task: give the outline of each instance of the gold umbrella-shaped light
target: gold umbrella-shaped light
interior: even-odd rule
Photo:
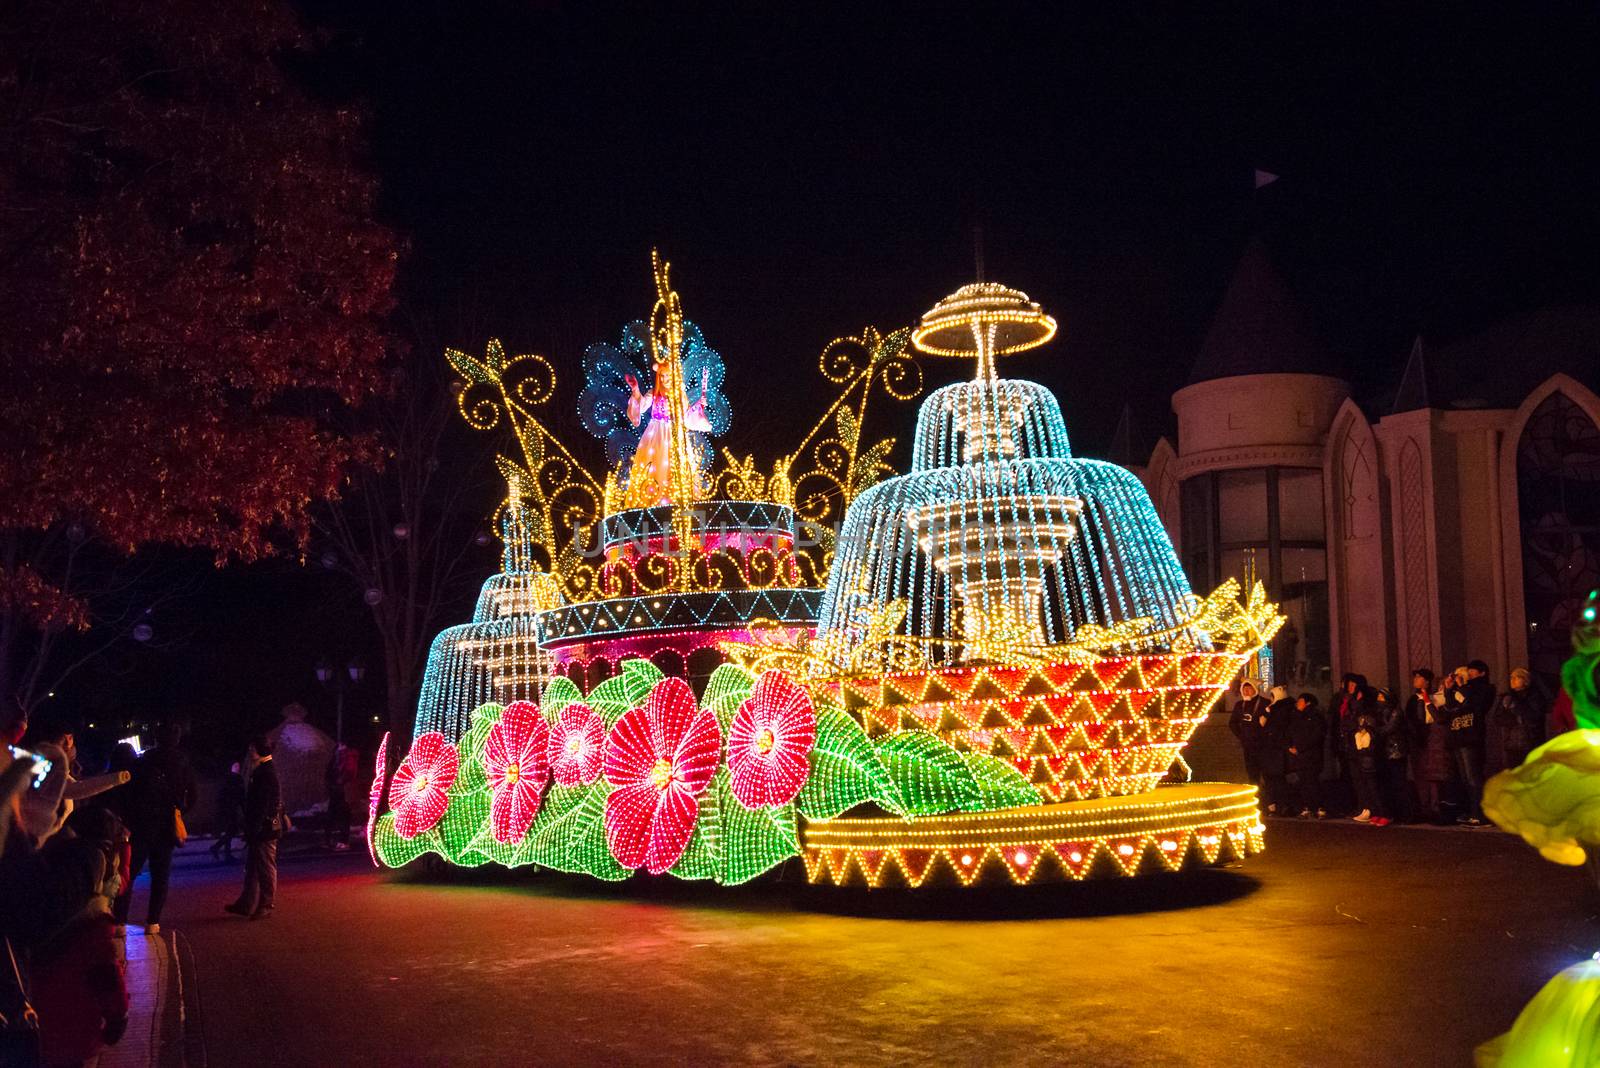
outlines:
[[[996,377],[994,357],[1019,352],[1042,345],[1054,337],[1058,324],[1024,293],[994,282],[976,282],[964,286],[940,301],[923,315],[912,336],[912,343],[918,350],[931,355],[957,357],[977,357],[977,379],[992,382]]]

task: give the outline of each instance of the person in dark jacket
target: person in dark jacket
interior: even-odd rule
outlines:
[[[1288,775],[1300,818],[1324,818],[1326,814],[1321,801],[1321,778],[1324,764],[1327,729],[1326,718],[1314,694],[1301,692],[1294,704],[1294,712],[1289,721]]]
[[[1339,726],[1342,734],[1342,744],[1360,810],[1353,818],[1358,822],[1384,826],[1388,821],[1379,779],[1382,754],[1380,731],[1381,722],[1370,689],[1364,686],[1343,702]]]
[[[1495,698],[1495,689],[1488,677],[1488,666],[1481,660],[1473,660],[1466,666],[1466,680],[1456,688],[1446,713],[1449,723],[1448,745],[1452,752],[1462,793],[1463,812],[1456,822],[1470,826],[1483,826],[1481,804],[1487,719]]]
[[[1257,722],[1261,737],[1258,761],[1262,777],[1262,793],[1268,814],[1288,813],[1290,805],[1287,787],[1289,732],[1295,705],[1284,686],[1274,686],[1270,692],[1272,703],[1258,717]]]
[[[1261,692],[1260,680],[1248,678],[1241,681],[1239,688],[1239,699],[1235,704],[1230,715],[1229,728],[1241,744],[1247,776],[1250,783],[1258,786],[1262,785],[1260,758],[1265,741],[1259,718],[1269,708],[1269,702]]]
[[[1340,802],[1355,796],[1355,778],[1350,743],[1356,718],[1366,705],[1367,682],[1364,675],[1348,673],[1342,677],[1339,691],[1335,694],[1328,712],[1329,743],[1328,747],[1336,765],[1335,777],[1349,795]],[[1362,807],[1357,798],[1355,807],[1358,811]]]
[[[1411,774],[1417,793],[1419,816],[1433,822],[1441,821],[1441,801],[1444,788],[1451,778],[1451,758],[1447,745],[1448,726],[1444,715],[1445,693],[1435,686],[1435,677],[1431,669],[1419,668],[1412,672],[1412,692],[1406,703],[1406,720],[1410,738]]]
[[[223,907],[225,911],[254,920],[268,918],[274,908],[277,879],[277,849],[284,825],[280,783],[273,761],[271,738],[259,734],[252,743],[247,758],[252,764],[244,807],[244,834],[246,853],[243,884],[239,899]]]
[[[148,863],[150,871],[150,891],[145,934],[160,934],[160,919],[168,893],[173,852],[180,843],[179,824],[181,813],[191,808],[196,800],[196,782],[191,766],[181,749],[182,725],[173,721],[162,725],[155,747],[141,756],[133,769],[132,781],[125,789],[131,792],[125,817],[131,837],[131,883]],[[114,911],[117,924],[126,924],[131,903],[131,891],[117,900]]]
[[[1379,735],[1382,748],[1382,758],[1380,762],[1380,783],[1386,810],[1382,819],[1385,825],[1390,819],[1408,823],[1414,810],[1411,785],[1408,775],[1409,732],[1404,709],[1396,703],[1390,691],[1384,688],[1374,690],[1375,711],[1379,720]]]
[[[1519,767],[1531,751],[1545,741],[1546,716],[1548,703],[1535,685],[1531,673],[1525,668],[1516,668],[1509,674],[1508,691],[1500,695],[1490,712],[1486,728],[1485,771],[1486,778],[1506,769]]]

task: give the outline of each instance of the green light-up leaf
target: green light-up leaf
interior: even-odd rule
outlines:
[[[545,685],[541,698],[541,711],[547,721],[554,723],[561,713],[570,703],[582,703],[584,698],[580,688],[567,676],[556,676]]]
[[[848,407],[840,407],[838,416],[839,439],[847,449],[854,450],[859,441],[859,426],[854,414]]]
[[[817,709],[817,739],[810,756],[811,771],[795,802],[800,812],[812,819],[832,818],[865,801],[876,799],[893,810],[898,810],[897,792],[888,770],[857,721],[836,708],[820,705]]]
[[[989,811],[1025,805],[1041,803],[1042,799],[1037,788],[1011,764],[987,754],[968,752],[961,755],[973,777],[979,791],[978,803],[969,810]]]
[[[384,813],[374,827],[373,840],[374,850],[380,862],[391,868],[400,868],[428,852],[442,852],[437,834],[433,829],[409,839],[401,838],[394,830],[394,813]]]
[[[502,342],[497,338],[490,338],[486,347],[486,364],[489,369],[497,374],[503,371],[509,362]]]
[[[631,659],[622,662],[620,673],[598,684],[588,695],[587,703],[601,714],[609,728],[626,712],[643,704],[651,689],[664,677],[660,669],[647,660]]]
[[[471,714],[472,729],[476,729],[481,726],[486,728],[499,722],[504,710],[504,706],[494,702],[487,702],[475,708]]]
[[[751,879],[801,852],[795,810],[793,803],[754,810],[747,809],[732,795],[729,776],[724,768],[708,793],[716,792],[721,813],[721,858],[717,878],[722,885],[735,885]]]
[[[453,793],[448,808],[436,827],[443,855],[454,863],[465,865],[482,864],[486,859],[470,849],[474,839],[489,821],[490,796],[486,788],[469,793]]]
[[[487,789],[487,777],[480,759],[483,745],[483,737],[474,738],[470,731],[459,750],[459,771],[456,779],[447,792],[452,797],[477,793]],[[485,727],[485,736],[489,728]]]
[[[626,878],[631,873],[619,865],[612,856],[605,838],[603,813],[611,787],[602,779],[589,786],[566,787],[552,786],[545,797],[540,814],[519,859],[562,871],[587,873],[602,879],[614,881]]]
[[[697,822],[689,843],[669,874],[686,879],[712,879],[726,886],[748,881],[801,851],[793,804],[748,810],[732,795],[729,772],[723,766],[700,797]]]
[[[494,379],[488,367],[471,356],[459,350],[446,348],[445,357],[453,369],[470,383],[479,384],[491,383]]]
[[[660,668],[647,659],[635,658],[622,661],[620,667],[620,676],[628,682],[629,690],[634,700],[633,708],[642,705],[650,690],[665,677]]]
[[[565,834],[571,825],[571,818],[585,796],[592,791],[593,786],[576,786],[568,787],[552,784],[547,791],[536,819],[518,854],[518,863],[532,863],[568,871],[564,858],[569,844]]]
[[[588,792],[576,809],[572,825],[573,836],[568,854],[575,867],[571,870],[581,871],[606,881],[619,881],[627,878],[633,873],[619,864],[611,853],[604,826],[605,801],[611,791],[611,786],[602,779],[588,788]]]
[[[672,875],[685,879],[717,879],[722,862],[723,844],[721,829],[723,810],[717,787],[718,781],[727,781],[726,768],[719,768],[716,776],[699,797],[699,812],[694,829],[683,853],[669,871]]]
[[[519,858],[525,839],[508,843],[502,843],[495,839],[491,826],[485,825],[478,833],[469,845],[466,852],[479,855],[488,860],[508,868],[516,867],[520,863]]]
[[[962,755],[933,734],[922,731],[908,730],[889,736],[876,747],[894,782],[900,811],[909,815],[930,815],[977,807],[981,800],[981,791]]]
[[[456,786],[451,792],[469,792],[482,787],[481,774],[481,767],[477,768],[480,774],[464,782],[468,763],[477,764],[481,759],[485,741],[494,724],[485,722],[474,726],[461,738],[457,747],[460,770]]]
[[[703,706],[710,709],[716,717],[722,733],[726,735],[734,715],[742,702],[748,698],[754,684],[754,676],[748,671],[733,664],[722,664],[714,670],[708,682],[702,701]]]
[[[892,438],[875,443],[859,455],[849,474],[848,492],[853,497],[876,483],[882,475],[893,470],[886,461],[895,443]]]

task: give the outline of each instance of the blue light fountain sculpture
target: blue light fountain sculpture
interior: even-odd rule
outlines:
[[[1194,595],[1145,489],[1133,474],[1113,464],[1073,457],[1058,400],[1040,384],[998,379],[995,358],[1045,344],[1056,332],[1056,322],[1018,290],[983,282],[963,287],[926,313],[911,340],[923,353],[976,358],[976,377],[931,393],[919,412],[911,470],[863,492],[850,506],[839,538],[811,657],[815,687],[893,748],[915,748],[907,736],[926,731],[964,754],[1006,762],[1027,777],[1045,803],[979,813],[946,813],[919,820],[850,817],[807,822],[803,838],[811,881],[922,884],[941,871],[969,886],[991,875],[1025,883],[1037,878],[1139,873],[1242,858],[1262,847],[1254,786],[1190,783],[1156,788],[1180,764],[1179,752],[1225,687],[1282,622],[1258,585],[1241,605],[1234,581],[1202,600]]]
[[[934,664],[988,660],[1072,641],[1079,631],[1147,620],[1158,630],[1181,629],[1192,611],[1192,591],[1148,495],[1134,474],[1112,463],[1073,457],[1058,400],[1038,383],[997,379],[994,357],[1043,344],[1055,333],[1055,323],[1023,294],[992,283],[964,286],[925,315],[913,343],[930,354],[977,356],[978,377],[934,391],[919,411],[911,471],[865,491],[850,510],[843,528],[819,627],[822,637],[850,638],[851,625],[880,605],[904,603],[907,633],[926,640]],[[1196,648],[1209,648],[1205,634],[1190,633]]]

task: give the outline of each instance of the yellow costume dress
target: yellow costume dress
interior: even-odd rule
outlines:
[[[626,412],[632,426],[639,427],[642,421],[648,420],[632,457],[623,505],[628,508],[645,508],[671,504],[671,464],[669,452],[671,421],[668,397],[653,388],[651,392],[641,394],[636,383],[630,383],[632,391]],[[685,425],[689,431],[709,432],[713,429],[706,415],[706,389],[703,381],[700,398],[687,407]],[[656,383],[663,379],[663,367],[658,363],[655,368]]]

